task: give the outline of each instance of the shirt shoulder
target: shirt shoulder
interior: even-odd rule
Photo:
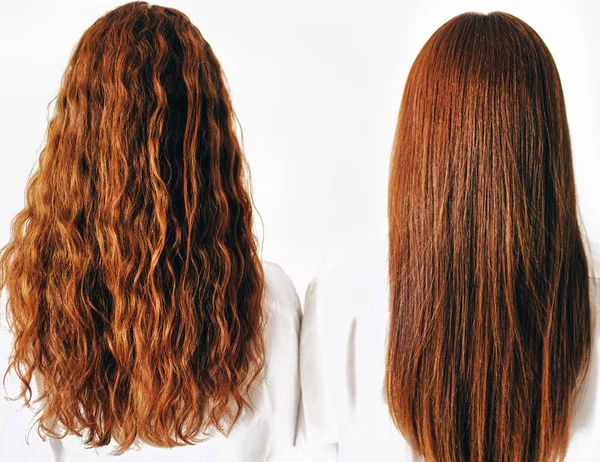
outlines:
[[[375,240],[368,242],[361,242],[345,249],[344,253],[330,258],[321,266],[307,287],[306,300],[328,311],[334,318],[360,317],[361,313],[378,308],[387,310],[388,284],[387,241],[379,240]]]
[[[387,241],[379,236],[374,239],[355,243],[347,247],[342,254],[329,258],[319,269],[307,288],[305,300],[301,334],[300,361],[303,401],[299,422],[297,441],[301,444],[321,445],[339,443],[349,428],[355,425],[359,400],[371,407],[370,395],[360,394],[355,390],[376,388],[380,385],[381,343],[385,341],[385,328],[387,317]],[[376,390],[372,395],[377,401],[380,394]]]
[[[291,279],[287,274],[279,265],[264,260],[262,263],[265,280],[265,304],[268,318],[274,317],[282,319],[298,333],[300,329],[301,315],[301,307],[299,298],[294,284]]]

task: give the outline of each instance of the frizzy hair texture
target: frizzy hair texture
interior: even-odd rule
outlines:
[[[37,170],[28,181],[25,207],[13,221],[10,240],[0,254],[1,287],[8,290],[7,314],[15,340],[8,371],[14,371],[22,383],[20,397],[32,404],[32,382],[39,373],[42,385],[39,396],[38,433],[59,438],[69,433],[82,436],[86,444],[96,447],[117,441],[116,453],[123,452],[138,440],[158,447],[197,443],[217,431],[227,434],[243,412],[252,408],[250,390],[261,380],[264,362],[263,311],[264,278],[252,229],[252,202],[247,187],[245,160],[236,136],[235,118],[221,68],[209,45],[187,16],[176,10],[134,1],[108,12],[87,29],[76,46],[64,75]]]
[[[579,230],[569,134],[560,80],[552,56],[538,34],[524,22],[506,13],[467,13],[455,17],[438,29],[420,51],[409,73],[402,100],[393,149],[389,189],[389,246],[390,320],[387,351],[386,392],[392,419],[417,453],[429,461],[551,461],[565,457],[575,398],[585,377],[590,357],[592,326],[590,291],[583,236]]]

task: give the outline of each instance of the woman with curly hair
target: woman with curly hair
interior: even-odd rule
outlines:
[[[37,431],[58,460],[82,460],[90,451],[132,455],[135,446],[144,460],[182,459],[272,461],[293,444],[299,396],[297,353],[300,313],[299,302],[292,282],[278,266],[260,261],[253,231],[252,203],[246,178],[244,156],[237,138],[234,113],[219,62],[199,31],[181,11],[135,1],[106,13],[81,36],[65,72],[37,170],[28,181],[25,207],[13,220],[10,240],[0,253],[0,287],[7,291],[7,316],[13,341],[7,376],[18,377],[21,398],[36,411]]]

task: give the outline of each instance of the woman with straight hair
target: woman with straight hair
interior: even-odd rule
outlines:
[[[597,250],[588,246],[579,225],[569,132],[560,80],[553,58],[541,38],[529,25],[507,13],[467,13],[455,17],[438,29],[423,47],[410,70],[403,95],[391,157],[388,204],[389,232],[326,264],[307,291],[301,342],[301,370],[303,401],[301,434],[304,441],[337,444],[340,461],[557,461],[592,461],[600,458],[600,402],[598,398],[598,345],[593,342],[600,292],[600,263]]]
[[[86,30],[74,50],[64,74],[37,171],[28,181],[25,207],[12,222],[11,237],[0,256],[0,282],[7,294],[7,316],[13,341],[6,379],[14,377],[21,386],[16,398],[22,398],[36,413],[29,446],[24,442],[28,428],[5,406],[5,430],[0,448],[0,460],[81,461],[110,454],[121,454],[121,460],[167,461],[180,460],[265,462],[283,459],[293,443],[299,399],[298,354],[300,306],[293,283],[278,266],[260,261],[253,229],[252,203],[246,176],[245,160],[236,132],[235,118],[223,73],[214,52],[188,17],[178,10],[134,1],[108,12]]]

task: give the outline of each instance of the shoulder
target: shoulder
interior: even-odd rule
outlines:
[[[305,310],[318,306],[331,313],[341,311],[340,315],[347,316],[359,315],[364,308],[372,308],[376,306],[382,306],[383,310],[387,308],[388,281],[387,274],[387,240],[373,240],[366,242],[359,242],[348,248],[341,254],[331,257],[321,266],[309,284],[306,294],[306,303]]]
[[[340,255],[330,257],[318,270],[307,288],[303,315],[300,352],[300,361],[303,401],[302,411],[298,432],[298,440],[304,444],[322,444],[338,442],[346,423],[340,427],[340,422],[354,422],[357,400],[356,387],[378,380],[379,375],[357,373],[359,364],[362,371],[371,370],[369,364],[377,366],[381,363],[379,344],[385,337],[384,329],[387,316],[387,240],[379,238],[348,245]]]
[[[313,355],[322,355],[327,357],[330,364],[329,369],[340,367],[351,356],[359,353],[354,346],[359,337],[363,350],[368,349],[371,344],[379,342],[379,336],[385,329],[388,312],[387,241],[362,243],[346,248],[344,253],[326,261],[309,284],[305,297],[302,325],[301,347],[309,354],[315,350]],[[344,370],[329,371],[332,375],[343,376]]]
[[[269,320],[275,318],[282,319],[293,328],[299,333],[301,317],[301,310],[300,301],[294,284],[291,279],[287,274],[279,265],[264,260],[262,263],[265,280],[265,302]]]

